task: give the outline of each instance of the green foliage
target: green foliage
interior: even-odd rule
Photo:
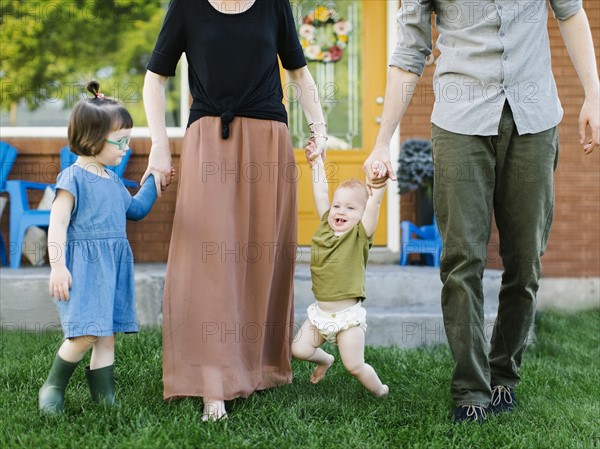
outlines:
[[[518,407],[514,413],[492,417],[482,425],[451,425],[449,385],[452,368],[451,355],[445,346],[415,350],[403,350],[396,348],[367,348],[366,359],[390,387],[389,398],[375,399],[344,369],[334,348],[328,346],[338,360],[318,385],[310,384],[311,363],[293,361],[294,380],[291,385],[257,393],[248,398],[228,402],[229,420],[206,424],[200,421],[201,401],[195,397],[165,403],[162,398],[161,335],[159,330],[145,330],[137,335],[118,338],[116,352],[116,383],[121,408],[107,409],[92,404],[81,367],[76,372],[66,392],[66,413],[59,417],[41,416],[37,410],[37,391],[43,382],[62,337],[55,333],[1,332],[0,344],[0,447],[5,448],[205,448],[451,448],[597,448],[600,441],[600,386],[598,382],[600,333],[600,313],[596,310],[570,315],[547,313],[542,316],[537,329],[537,341],[525,354],[521,383],[517,389]]]
[[[162,1],[164,7],[156,7],[159,2],[153,1],[148,3],[142,15],[146,19],[132,21],[122,32],[120,45],[118,51],[114,52],[111,57],[113,72],[102,82],[113,88],[112,95],[122,101],[132,115],[135,126],[146,126],[146,118],[142,103],[142,93],[143,81],[146,71],[146,66],[149,61],[166,12],[166,2]],[[167,85],[168,93],[166,97],[167,105],[167,126],[175,126],[179,118],[177,112],[179,107],[180,91],[179,87],[180,81],[178,75],[170,79]]]
[[[68,105],[78,100],[84,84],[93,78],[115,82],[125,84],[134,82],[140,92],[144,66],[156,40],[165,13],[160,0],[48,0],[28,1],[10,0],[2,2],[0,44],[2,51],[0,66],[0,82],[2,86],[2,107],[8,108],[10,104],[25,101],[33,110],[45,101],[63,101]]]

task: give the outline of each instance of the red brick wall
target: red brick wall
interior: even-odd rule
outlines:
[[[576,73],[569,58],[556,21],[550,12],[548,25],[552,51],[552,65],[565,115],[559,127],[560,145],[560,158],[555,180],[555,210],[554,223],[546,253],[542,260],[544,275],[556,277],[575,277],[600,276],[600,154],[596,153],[586,157],[578,143],[578,118],[584,95]],[[401,125],[401,139],[416,138],[430,139],[430,117],[433,105],[433,95],[431,91],[432,79],[435,65],[427,66],[415,94]],[[591,27],[598,62],[600,55],[600,0],[584,0],[584,5]],[[401,196],[401,219],[415,220],[414,194]],[[501,268],[501,262],[497,253],[498,235],[495,228],[488,248],[489,267]],[[440,52],[434,51],[434,56],[438,56]]]

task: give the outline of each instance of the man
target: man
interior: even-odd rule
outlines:
[[[373,160],[382,160],[388,168],[388,177],[395,179],[390,162],[389,142],[410,101],[416,81],[423,71],[426,58],[432,51],[431,13],[435,12],[439,38],[436,45],[440,51],[434,79],[436,100],[432,116],[432,141],[435,166],[434,207],[444,247],[441,261],[442,305],[445,328],[455,365],[451,385],[451,394],[455,404],[453,420],[482,422],[488,414],[512,410],[516,404],[514,389],[519,381],[519,368],[533,319],[540,272],[540,258],[545,250],[553,213],[553,174],[557,160],[558,142],[557,127],[563,115],[551,69],[546,1],[478,0],[404,0],[398,14],[399,36],[391,61],[380,132],[373,150],[363,168],[372,187],[380,187],[371,170]],[[550,0],[550,4],[585,93],[579,124],[580,142],[586,155],[600,147],[600,104],[598,74],[589,24],[580,0]],[[498,313],[488,355],[484,332],[482,277],[486,261],[486,249],[490,236],[493,213],[500,235],[500,251],[504,266]],[[591,139],[586,139],[586,128],[591,128]]]

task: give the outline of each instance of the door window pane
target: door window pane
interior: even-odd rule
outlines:
[[[357,0],[348,0],[333,2],[318,2],[307,0],[301,0],[292,3],[298,31],[310,71],[315,81],[328,126],[329,139],[327,145],[329,149],[354,149],[362,147],[362,102],[361,98],[362,62],[361,50],[362,46],[362,2]],[[317,92],[301,92],[293,83],[287,82],[286,97],[289,103],[289,122],[294,146],[300,149],[304,146],[309,136],[308,126],[298,99],[298,95],[310,95],[313,99]]]

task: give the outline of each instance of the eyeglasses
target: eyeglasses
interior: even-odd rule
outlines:
[[[119,150],[124,151],[125,151],[129,148],[130,136],[126,136],[116,141],[105,139],[106,143],[107,142],[118,146]]]

